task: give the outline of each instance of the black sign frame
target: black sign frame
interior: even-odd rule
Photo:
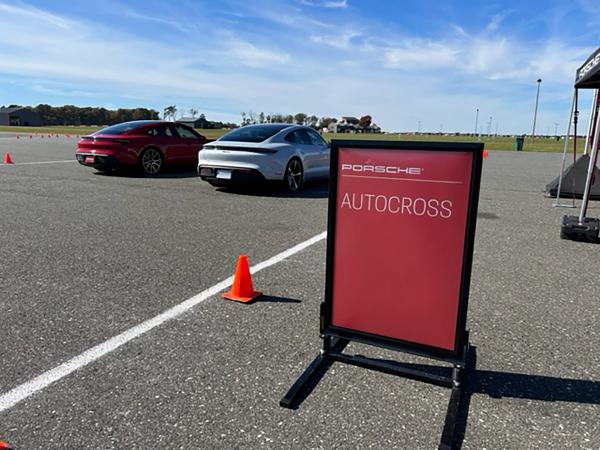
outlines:
[[[398,141],[331,140],[331,157],[329,192],[327,242],[325,299],[321,307],[320,331],[322,335],[352,340],[393,350],[401,351],[440,360],[451,362],[459,362],[464,360],[464,350],[467,339],[466,324],[476,223],[483,155],[483,143],[463,143]],[[340,327],[332,324],[334,261],[335,249],[336,218],[337,204],[338,166],[340,148],[361,149],[361,150],[378,149],[403,151],[412,150],[450,152],[468,152],[473,154],[471,172],[462,265],[454,348],[450,351],[445,349]]]
[[[455,432],[464,391],[463,387],[466,374],[475,371],[475,349],[470,346],[466,322],[477,212],[483,156],[484,143],[465,143],[394,141],[333,140],[331,144],[330,188],[328,222],[325,300],[321,303],[320,328],[323,346],[319,354],[305,370],[280,401],[280,406],[295,410],[317,384],[329,367],[336,361],[450,388],[451,392],[440,442],[439,449],[448,450],[455,448]],[[337,178],[340,147],[359,149],[380,149],[473,152],[472,165],[459,296],[459,303],[454,350],[448,350],[338,327],[333,325],[331,321],[333,290],[333,278],[335,242],[335,223],[337,207]],[[350,341],[360,342],[401,352],[414,354],[447,362],[452,364],[451,376],[446,376],[423,369],[424,366],[343,353],[344,349]]]

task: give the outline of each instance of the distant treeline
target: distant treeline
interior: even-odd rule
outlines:
[[[41,104],[30,108],[38,114],[44,125],[110,125],[123,122],[135,120],[155,120],[159,119],[159,115],[158,111],[152,109],[142,108],[109,110],[101,107],[80,107],[72,105],[67,105],[55,107],[45,104]],[[18,106],[20,105],[11,105],[8,107]]]

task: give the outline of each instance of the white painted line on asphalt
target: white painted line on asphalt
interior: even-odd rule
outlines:
[[[27,165],[46,164],[63,163],[72,162],[76,162],[76,160],[72,159],[70,160],[61,160],[51,161],[31,162],[18,163],[6,164],[0,164],[0,166],[4,165],[5,166]]]
[[[233,275],[194,296],[154,317],[143,322],[104,342],[89,349],[58,366],[16,387],[0,396],[0,413],[11,408],[18,403],[44,389],[53,383],[67,376],[77,370],[112,352],[145,333],[179,316],[209,298],[229,287],[233,282]],[[255,265],[250,268],[252,274],[274,265],[318,242],[326,238],[326,232],[323,232],[262,262]]]

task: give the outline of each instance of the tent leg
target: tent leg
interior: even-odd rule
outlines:
[[[593,127],[596,116],[598,112],[598,92],[597,88],[594,92],[592,103],[592,107],[590,112],[590,116],[586,138],[584,150],[584,155],[588,155],[587,154],[589,150],[590,138],[593,139],[593,134],[595,134],[595,128]]]
[[[572,204],[560,204],[560,196],[562,184],[562,176],[564,169],[569,141],[570,134],[571,130],[571,124],[573,120],[573,116],[575,108],[576,97],[574,92],[572,103],[572,106],[568,121],[567,134],[566,132],[565,139],[562,159],[561,168],[559,174],[558,180],[558,185],[556,197],[556,202],[552,205],[555,207],[562,207],[575,208],[575,202],[573,197]]]
[[[588,169],[585,187],[579,218],[579,222],[583,222],[585,216],[587,212],[592,181],[592,177],[596,164],[598,152],[598,142],[600,135],[599,129],[600,121],[600,113],[596,119],[596,123],[589,164]]]
[[[590,218],[586,217],[587,208],[589,200],[593,175],[596,164],[598,153],[598,142],[600,135],[600,114],[597,114],[595,130],[590,158],[586,180],[584,193],[579,216],[564,216],[561,228],[561,238],[566,239],[588,242],[598,242],[600,231],[600,220],[596,218]]]

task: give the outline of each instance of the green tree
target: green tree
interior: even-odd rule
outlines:
[[[369,115],[363,115],[359,120],[359,127],[364,129],[370,127],[370,126],[372,122],[372,117]]]
[[[319,122],[318,124],[318,128],[321,129],[326,128],[332,123],[337,123],[337,119],[329,117],[322,117]]]
[[[319,120],[318,116],[312,115],[308,117],[307,117],[305,121],[306,124],[311,127],[316,128]]]
[[[177,110],[177,109],[175,105],[172,105],[165,107],[163,113],[163,117],[164,119],[171,118],[174,122]]]
[[[307,119],[307,115],[304,113],[298,113],[294,115],[294,123],[298,124],[299,125],[303,125],[305,124]]]

